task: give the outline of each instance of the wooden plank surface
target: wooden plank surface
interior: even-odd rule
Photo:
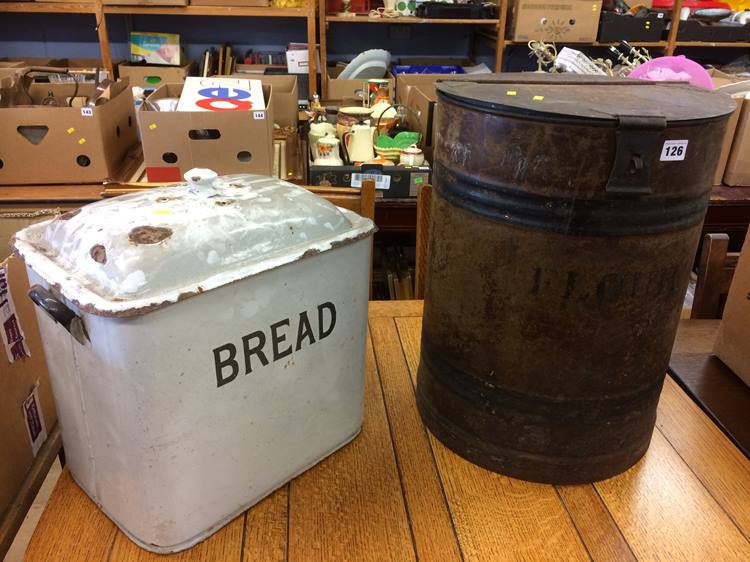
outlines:
[[[594,484],[637,558],[641,560],[698,560],[745,561],[750,560],[750,545],[729,517],[723,507],[719,505],[658,429],[654,434],[647,454],[632,468],[619,476]]]
[[[636,561],[635,557],[593,485],[588,484],[573,486],[558,486],[557,490],[584,542],[591,557],[598,562],[621,562]]]
[[[278,490],[247,512],[245,527],[244,562],[284,562],[287,558],[287,544],[289,493],[289,483]]]
[[[465,560],[486,560],[537,559],[588,560],[588,555],[571,520],[552,486],[527,482],[506,477],[481,468],[467,461],[450,451],[431,435],[431,441],[453,517]],[[421,317],[396,318],[396,323],[411,376],[415,383],[419,360],[418,343],[421,332]]]
[[[62,473],[36,528],[26,552],[25,560],[29,562],[42,562],[62,560],[101,561],[107,559],[117,531],[116,527],[107,517],[74,482],[67,468]]]
[[[594,485],[555,487],[516,480],[484,470],[456,456],[426,431],[416,410],[414,390],[419,357],[422,302],[385,302],[371,303],[366,361],[365,418],[363,432],[352,442],[270,496],[193,549],[171,556],[155,556],[135,546],[102,514],[64,471],[26,552],[28,561],[71,560],[143,561],[156,560],[274,561],[487,560],[712,560],[750,560],[750,463],[671,379],[667,378],[659,407],[657,425],[649,451],[641,461],[625,473]],[[697,338],[691,345],[703,345]]]
[[[417,409],[412,379],[403,355],[396,326],[392,318],[374,318],[369,322],[394,444],[399,464],[403,487],[414,534],[417,553],[422,560],[438,561],[461,560],[461,555],[456,534],[450,514],[427,431],[422,424]]]
[[[368,337],[366,358],[365,417],[362,432],[353,442],[292,481],[290,489],[289,538],[289,561],[321,562],[350,560],[373,561],[411,561],[416,559],[385,410],[371,343]]]
[[[691,470],[720,504],[742,532],[746,538],[750,538],[750,462],[729,440],[724,434],[700,409],[671,378],[667,376],[658,409],[657,426],[683,460],[689,465]]]

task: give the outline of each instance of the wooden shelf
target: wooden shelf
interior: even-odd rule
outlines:
[[[325,15],[325,22],[360,23],[380,23],[429,24],[442,24],[465,25],[487,25],[498,26],[498,19],[429,19],[403,16],[391,18],[370,18],[365,15],[352,17],[329,15]]]
[[[596,41],[587,43],[563,42],[555,42],[555,45],[589,46],[602,47],[619,45],[621,42],[601,42]],[[640,47],[657,47],[664,48],[668,46],[668,41],[646,42],[628,41],[629,45]],[[504,45],[527,45],[528,42],[524,41],[518,41],[506,40]]]
[[[108,5],[103,7],[104,14],[143,14],[164,15],[219,16],[264,17],[309,17],[309,8],[242,7],[236,6],[147,6],[130,5],[113,6]]]
[[[69,13],[74,14],[91,13],[95,13],[95,5],[92,3],[52,3],[30,2],[0,2],[0,12],[31,13]]]
[[[707,47],[743,48],[747,48],[750,47],[750,42],[712,42],[690,41],[676,41],[674,45],[679,46]]]

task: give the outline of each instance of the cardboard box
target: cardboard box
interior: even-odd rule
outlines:
[[[137,112],[143,148],[147,176],[149,181],[182,181],[182,175],[193,167],[210,168],[219,174],[250,173],[271,175],[273,162],[273,132],[272,87],[264,84],[263,91],[268,109],[264,111],[168,112],[149,111],[143,104]],[[182,92],[183,84],[164,84],[146,99],[152,101],[166,97],[179,97]]]
[[[407,107],[412,111],[407,111],[407,123],[410,130],[419,132],[421,137],[420,145],[428,162],[433,162],[434,148],[437,131],[436,124],[437,110],[437,95],[433,85],[426,86],[412,86],[409,90],[409,97],[406,103]]]
[[[262,84],[271,86],[273,94],[271,103],[270,105],[275,123],[281,127],[292,127],[297,128],[299,119],[299,102],[298,81],[296,75],[269,75],[250,73],[243,73],[239,72],[225,77],[232,78],[248,78],[256,80],[260,80]]]
[[[0,60],[0,69],[17,68],[21,68],[27,65],[22,61]]]
[[[103,68],[103,64],[100,59],[56,57],[13,57],[11,58],[3,58],[0,62],[7,65],[15,64],[21,66],[43,66],[64,68],[77,69]]]
[[[730,117],[722,143],[722,149],[714,177],[714,185],[721,184],[729,156],[742,107],[742,100],[746,93],[750,91],[750,80],[734,75],[726,73],[714,68],[709,68],[708,71],[711,77],[715,90],[732,96],[737,101],[737,109]]]
[[[137,131],[132,98],[127,80],[114,83],[111,87],[111,100],[97,107],[17,107],[0,108],[0,162],[0,184],[34,184],[99,183],[109,178],[117,171],[128,152],[137,144]],[[34,83],[28,90],[37,105],[51,92],[56,98],[63,99],[76,93],[76,84],[58,84]],[[77,95],[90,97],[95,91],[94,84],[86,83],[77,85]]]
[[[435,83],[439,80],[452,80],[465,78],[470,75],[464,74],[398,74],[395,78],[395,99],[397,103],[407,104],[410,89],[415,86],[425,87],[431,87],[431,91],[434,90]]]
[[[742,106],[736,127],[732,144],[724,173],[723,180],[725,184],[732,186],[750,186],[750,94],[747,94],[742,101]]]
[[[3,375],[0,379],[0,449],[4,458],[0,465],[0,517],[7,510],[17,493],[33,463],[35,452],[43,442],[44,433],[48,434],[55,427],[57,420],[46,363],[33,305],[27,294],[29,288],[25,266],[19,258],[11,257],[0,264],[0,276],[7,279],[7,283],[14,306],[15,321],[8,321],[9,308],[0,314],[4,320],[0,325],[1,330],[6,322],[20,327],[23,334],[23,346],[30,356],[10,362],[5,349],[5,341],[0,342],[0,370]],[[39,433],[33,448],[23,404],[33,393],[37,396],[36,405],[40,420],[43,419],[46,432]],[[4,293],[5,282],[0,279],[0,293]],[[7,298],[7,294],[0,297],[0,303]]]
[[[746,238],[732,281],[728,295],[713,352],[720,359],[739,377],[750,386],[750,233]]]
[[[143,32],[134,31],[130,33],[130,45],[131,59],[134,61],[143,61],[149,64],[158,64],[178,66],[181,64],[181,57],[180,38],[179,34],[165,33]]]
[[[67,69],[75,73],[78,77],[79,82],[95,82],[97,69],[101,79],[110,78],[100,59],[74,58],[36,57],[21,57],[19,58],[8,58],[0,60],[0,64],[8,66],[13,65],[20,67],[42,66],[63,69]],[[43,76],[50,74],[43,72],[33,72],[32,76],[40,75]],[[116,70],[119,60],[113,60],[113,64]]]
[[[287,71],[291,74],[309,74],[309,52],[307,44],[294,44],[297,48],[286,49]],[[316,44],[316,73],[320,73],[320,56],[318,48]]]
[[[120,78],[128,78],[130,82],[131,87],[138,86],[149,89],[154,89],[165,83],[176,83],[184,81],[185,77],[194,74],[195,69],[195,65],[194,61],[188,61],[181,66],[149,65],[141,65],[126,61],[119,64],[118,69],[118,74]]]
[[[336,77],[343,71],[343,67],[328,67],[328,81],[327,100],[350,100],[355,99],[360,101],[367,90],[367,79],[340,79]],[[396,79],[389,71],[385,77],[389,82],[389,93],[392,100],[395,92],[395,83]]]
[[[713,185],[721,185],[722,183],[734,138],[742,107],[742,96],[738,99],[736,99],[737,107],[730,117],[727,123],[727,127],[722,142],[722,147],[713,180]]]
[[[554,0],[550,2],[539,2],[539,0],[515,0],[510,21],[511,34],[514,41],[522,41],[537,40],[574,43],[579,42],[592,42],[596,40],[601,9],[602,0]]]
[[[264,7],[269,6],[269,0],[190,0],[191,5],[223,6],[255,7]]]

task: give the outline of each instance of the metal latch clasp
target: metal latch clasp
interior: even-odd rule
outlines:
[[[662,116],[619,116],[619,123],[616,133],[616,149],[615,158],[605,190],[609,193],[634,194],[638,195],[652,193],[651,178],[653,164],[659,152],[659,143],[662,131],[666,128],[666,118]]]

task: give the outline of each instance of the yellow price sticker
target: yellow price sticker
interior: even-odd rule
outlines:
[[[75,128],[73,127],[71,127],[66,130],[66,132],[69,134],[73,134],[71,133],[75,132]]]
[[[517,95],[517,91],[513,90],[507,90],[506,93],[507,96],[515,96]]]
[[[153,211],[153,214],[162,215],[171,215],[172,213],[172,211],[168,209],[157,209]]]
[[[536,95],[532,97],[533,101],[542,101],[544,98],[544,96],[540,95]]]
[[[156,129],[157,127],[158,126],[154,123],[152,123],[149,125],[149,129],[152,130]]]
[[[85,138],[81,138],[78,140],[78,144],[81,145],[85,144],[86,143],[86,139]]]

